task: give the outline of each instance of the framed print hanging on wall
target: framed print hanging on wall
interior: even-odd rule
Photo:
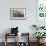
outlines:
[[[37,0],[37,16],[40,18],[46,18],[46,0]]]
[[[22,20],[26,19],[26,8],[10,8],[10,19],[13,20]]]
[[[37,13],[36,18],[36,24],[39,25],[43,25],[44,26],[46,22],[46,0],[37,0],[36,9],[37,7],[37,11],[36,15]]]

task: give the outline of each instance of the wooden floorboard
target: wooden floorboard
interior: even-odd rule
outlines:
[[[9,42],[7,46],[15,46],[15,42]],[[30,43],[30,46],[37,46],[37,43],[32,43],[34,42]],[[0,46],[4,46],[4,42],[0,42]],[[46,46],[46,44],[45,42],[44,45],[41,46]]]

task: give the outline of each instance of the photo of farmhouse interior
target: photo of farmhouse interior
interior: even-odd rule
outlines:
[[[0,46],[46,46],[46,0],[0,0]]]

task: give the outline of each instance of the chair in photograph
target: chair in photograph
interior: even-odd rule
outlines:
[[[13,36],[15,36],[15,40],[16,40],[15,46],[18,46],[18,34],[12,34],[14,35],[11,34],[6,33],[5,36],[5,46],[9,45],[8,44],[7,39],[11,37],[11,35],[13,39]]]
[[[12,39],[13,37],[13,35],[16,41],[16,45],[14,46],[18,46],[18,27],[15,28],[11,28],[11,33],[5,33],[5,46],[9,45],[8,44],[7,39],[11,37]]]
[[[29,37],[29,33],[21,33],[21,38],[18,40],[21,40],[21,42],[19,42],[19,46],[30,46]]]

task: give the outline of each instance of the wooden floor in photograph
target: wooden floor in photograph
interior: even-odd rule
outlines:
[[[16,46],[15,42],[9,42],[7,46]],[[31,44],[30,42],[30,46],[38,46],[37,43],[32,42]],[[0,46],[5,46],[3,42],[1,43],[0,41]],[[44,45],[39,45],[42,46],[46,46],[46,43],[42,44]],[[23,46],[22,44],[21,46]],[[24,44],[24,46],[25,46],[25,45]]]

